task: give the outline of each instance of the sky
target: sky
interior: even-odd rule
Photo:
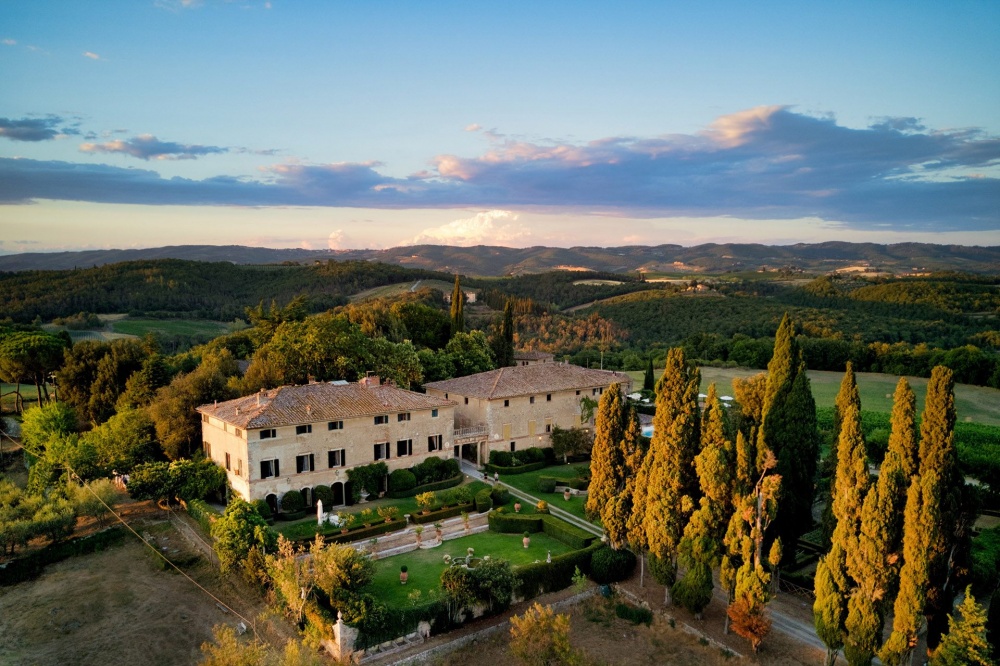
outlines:
[[[0,0],[0,253],[198,244],[347,249],[419,244],[537,246],[693,245],[708,242],[920,242],[1000,246],[1000,3],[991,0],[834,2],[561,2],[150,0],[57,1]]]

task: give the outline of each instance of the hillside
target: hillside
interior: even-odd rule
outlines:
[[[1000,264],[1000,246],[987,247],[906,243],[890,245],[863,243],[828,242],[824,243],[775,246],[755,244],[707,244],[691,247],[677,245],[555,248],[547,247],[513,248],[490,246],[460,247],[429,245],[400,247],[383,250],[347,250],[343,251],[263,248],[238,246],[183,245],[158,248],[47,253],[29,253],[0,256],[0,271],[63,270],[130,261],[168,259],[245,264],[311,263],[328,259],[374,261],[427,270],[483,276],[515,275],[561,269],[587,269],[592,271],[621,273],[640,270],[649,273],[693,274],[787,269],[815,273],[823,273],[851,267],[861,267],[898,274],[933,271],[959,271],[975,273],[996,273]]]

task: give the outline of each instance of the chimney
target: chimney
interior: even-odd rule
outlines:
[[[306,410],[307,414],[311,415],[311,405],[306,404]]]
[[[256,397],[257,406],[260,406],[260,393],[258,393]]]
[[[375,387],[380,386],[380,377],[372,371],[368,371],[367,376],[359,380],[359,384],[366,387]]]

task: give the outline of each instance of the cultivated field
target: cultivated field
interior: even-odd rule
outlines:
[[[425,280],[411,281],[378,287],[360,292],[350,297],[351,302],[360,302],[385,297],[394,297],[409,292],[425,288],[437,289],[446,294],[451,294],[455,284],[439,280],[427,279]]]
[[[227,332],[228,324],[221,322],[201,320],[166,319],[138,319],[128,318],[115,321],[109,325],[115,333],[141,337],[151,332],[168,336],[176,335],[205,336],[215,337]]]

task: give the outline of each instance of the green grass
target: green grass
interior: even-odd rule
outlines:
[[[565,479],[575,478],[589,471],[589,467],[585,462],[568,465],[563,464],[548,467],[523,474],[511,475],[501,475],[502,481],[522,491],[545,501],[554,506],[582,519],[586,520],[584,509],[587,497],[580,495],[574,495],[569,501],[565,500],[562,493],[544,493],[538,490],[537,481],[540,476],[547,476]]]
[[[958,420],[989,425],[1000,426],[1000,390],[991,388],[960,384],[955,385],[956,412]],[[863,410],[890,413],[892,408],[892,396],[899,379],[896,375],[872,373],[856,373],[857,381]],[[810,382],[817,407],[833,407],[843,373],[828,371],[808,371]],[[732,395],[732,378],[751,376],[761,371],[742,368],[728,368],[702,367],[702,392],[707,392],[708,385],[715,381],[720,395]],[[922,410],[928,380],[924,378],[906,377],[917,397],[918,412]],[[628,373],[640,387],[643,379],[643,371],[632,371]]]
[[[399,283],[377,287],[360,292],[350,297],[351,302],[355,303],[380,298],[398,296],[410,291],[416,281],[406,281],[408,282]],[[418,289],[428,288],[437,289],[447,294],[452,292],[454,284],[440,280],[429,279],[419,280]]]
[[[143,337],[148,331],[168,336],[177,335],[203,336],[207,335],[215,337],[223,334],[227,331],[228,323],[201,320],[167,319],[137,319],[129,318],[109,323],[114,332]]]
[[[525,549],[522,544],[522,536],[518,534],[501,534],[489,531],[445,542],[439,547],[422,549],[376,561],[377,572],[370,592],[389,606],[406,607],[411,604],[408,595],[420,589],[422,602],[429,600],[435,594],[440,592],[440,577],[446,566],[442,557],[448,553],[453,557],[465,557],[467,548],[472,547],[476,558],[488,555],[493,559],[506,559],[514,566],[545,560],[549,550],[554,557],[572,550],[569,546],[544,533],[532,533],[529,549]],[[408,569],[408,581],[405,586],[399,583],[400,568],[404,564]]]

